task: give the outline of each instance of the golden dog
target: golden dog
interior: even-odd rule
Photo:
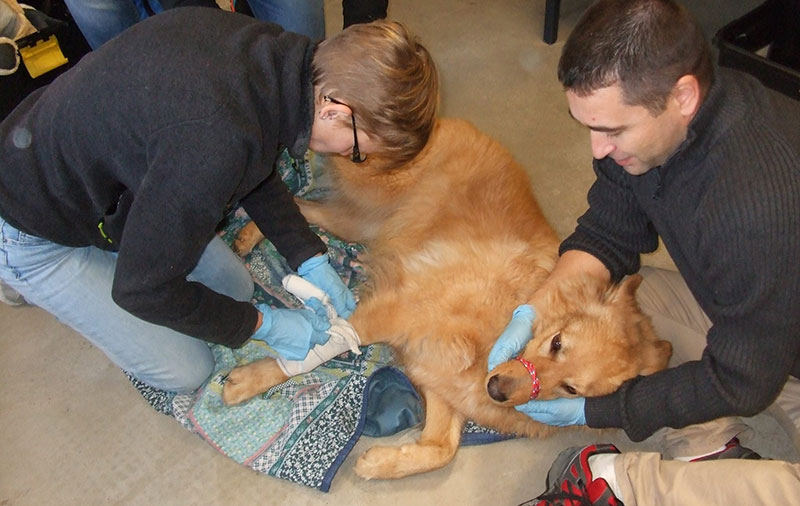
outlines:
[[[526,173],[500,145],[463,120],[440,119],[425,149],[411,163],[393,170],[382,169],[376,157],[356,166],[342,157],[330,158],[334,197],[322,203],[297,200],[307,220],[342,238],[366,244],[368,284],[350,321],[365,345],[380,342],[393,346],[407,374],[425,399],[425,425],[419,442],[398,447],[375,446],[360,456],[354,471],[363,478],[397,478],[443,467],[454,457],[466,419],[499,431],[532,437],[549,434],[554,428],[539,424],[512,407],[530,400],[531,376],[519,361],[506,362],[487,375],[487,355],[517,306],[528,302],[556,263],[558,238],[544,217],[532,193]],[[601,281],[588,278],[566,282],[537,302],[538,315],[533,327],[534,337],[520,355],[534,364],[541,387],[538,399],[608,394],[629,378],[664,368],[672,350],[668,342],[657,340],[649,320],[638,310],[633,296],[641,278],[634,275],[618,286],[610,287]],[[287,379],[271,358],[232,370],[222,393],[226,404],[237,404]],[[235,247],[246,252],[262,238],[255,226],[245,229]]]

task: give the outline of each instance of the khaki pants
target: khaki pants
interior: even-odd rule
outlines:
[[[791,505],[800,503],[800,465],[781,461],[735,459],[699,462],[688,462],[662,459],[659,453],[630,452],[622,454],[615,459],[615,470],[623,501],[626,506],[673,505],[677,506],[708,505]]]
[[[660,453],[629,452],[615,458],[615,472],[625,505],[760,504],[800,504],[800,464],[762,460],[722,460],[690,463],[678,460],[663,460]],[[644,312],[650,316],[659,336],[673,343],[671,367],[690,360],[699,359],[706,344],[706,335],[711,323],[697,303],[680,275],[674,271],[644,267],[641,272],[645,279],[636,296]],[[665,457],[679,457],[707,453],[723,445],[734,436],[746,439],[748,427],[735,418],[724,418],[676,430],[665,428],[655,434],[662,439]],[[769,410],[790,436],[800,452],[800,380],[792,377]]]

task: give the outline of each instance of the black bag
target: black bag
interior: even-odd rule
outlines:
[[[70,68],[91,49],[76,25],[62,0],[27,0],[26,4],[31,6],[38,12],[27,14],[32,23],[39,28],[43,20],[33,20],[32,16],[43,15],[53,19],[45,21],[48,26],[42,30],[44,36],[51,34],[55,35],[62,53],[68,59],[66,63],[33,79],[23,64],[14,74],[0,76],[0,86],[4,92],[0,96],[0,120],[4,119],[25,97],[36,89],[50,83],[57,77]],[[31,38],[36,39],[38,35],[34,34],[19,40],[21,41]]]

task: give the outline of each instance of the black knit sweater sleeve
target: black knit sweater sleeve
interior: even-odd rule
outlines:
[[[285,258],[292,269],[296,270],[301,263],[318,253],[322,253],[327,250],[326,246],[313,232],[299,210],[285,184],[282,180],[277,170],[273,170],[269,177],[242,201],[242,205],[261,231]]]
[[[594,161],[594,170],[597,178],[588,194],[589,209],[580,217],[575,231],[561,243],[559,254],[563,254],[566,250],[580,250],[591,254],[603,262],[610,272],[612,281],[617,282],[627,275],[637,272],[640,267],[640,253],[653,252],[658,245],[658,237],[646,215],[640,207],[625,177],[624,171],[609,158]]]

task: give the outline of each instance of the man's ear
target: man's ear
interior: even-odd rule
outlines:
[[[320,119],[335,119],[347,117],[352,113],[348,106],[325,101],[320,107],[318,112]]]
[[[678,79],[673,89],[673,97],[677,102],[681,115],[690,119],[694,116],[701,103],[701,94],[700,85],[697,79],[694,75],[687,74]]]

